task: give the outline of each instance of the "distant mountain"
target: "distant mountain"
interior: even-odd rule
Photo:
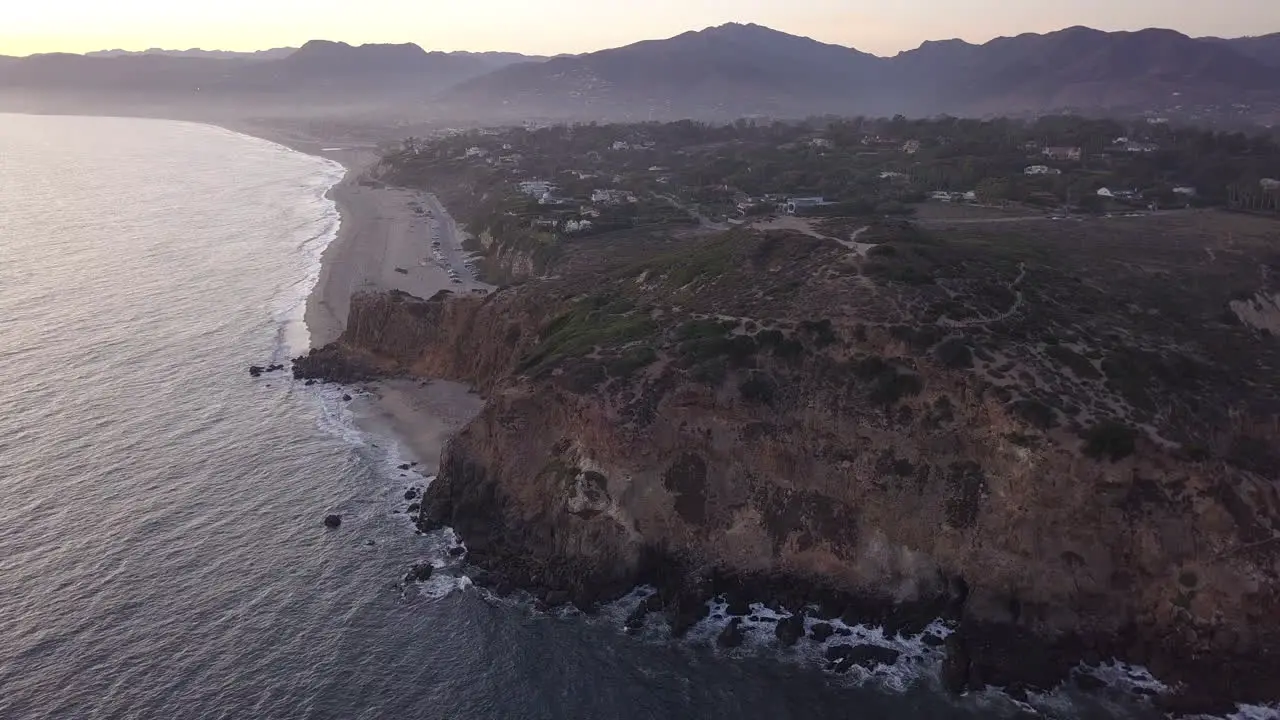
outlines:
[[[1274,67],[1280,67],[1280,32],[1267,35],[1229,39],[1211,38],[1206,39],[1222,43],[1240,53]]]
[[[600,115],[610,117],[736,117],[755,114],[794,117],[821,113],[904,114],[1033,112],[1050,109],[1162,106],[1179,97],[1182,102],[1229,102],[1260,98],[1280,99],[1280,73],[1268,65],[1269,52],[1280,44],[1274,36],[1222,42],[1194,39],[1168,29],[1110,33],[1079,27],[1046,34],[1027,34],[976,45],[957,40],[931,42],[891,58],[881,58],[752,25],[730,25],[534,65],[514,65],[457,86],[440,98],[450,106],[482,116],[545,116]]]
[[[297,49],[285,47],[246,52],[194,49],[182,50],[174,50],[155,48],[142,51],[129,51],[118,49],[97,51],[85,53],[86,57],[101,58],[146,55],[162,55],[172,57],[188,57],[222,59],[254,59],[265,60],[286,57]]]
[[[146,53],[109,56],[58,54],[37,55],[0,61],[0,108],[17,105],[17,109],[63,111],[143,111],[164,114],[198,115],[212,112],[252,114],[266,107],[303,114],[321,109],[375,110],[379,108],[422,108],[441,90],[530,57],[512,53],[458,53],[428,52],[414,44],[353,46],[340,42],[314,41],[277,57],[213,57]]]
[[[662,40],[646,41],[615,49],[511,66],[453,88],[440,99],[458,110],[473,107],[477,112],[516,115],[600,114],[612,117],[738,117],[757,114],[788,115],[796,108],[821,108],[834,113],[856,108],[864,85],[872,81],[877,58],[861,52],[752,25],[729,24]]]
[[[1088,108],[1126,107],[1169,104],[1176,97],[1183,103],[1227,102],[1280,93],[1280,79],[1272,68],[1225,45],[1197,40],[1171,30],[1151,29],[1134,32],[1102,32],[1080,26],[1046,34],[1026,34],[973,45],[957,40],[926,44],[886,61],[884,76],[898,83],[898,106],[922,112],[986,113],[1032,111],[1067,107]]]
[[[1180,105],[1280,102],[1280,34],[1236,39],[1194,38],[1166,29],[1108,33],[1079,26],[1045,34],[1027,34],[974,44],[958,40],[927,42],[913,50],[884,58],[755,25],[730,24],[592,53],[548,58],[507,53],[429,52],[414,44],[357,46],[317,39],[291,52],[284,48],[246,56],[191,50],[85,56],[60,54],[0,59],[0,109],[144,113],[188,117],[213,113],[258,114],[380,113],[385,116],[492,122],[522,119],[728,119],[749,116],[791,118],[819,114],[979,115],[1057,111],[1144,110]]]

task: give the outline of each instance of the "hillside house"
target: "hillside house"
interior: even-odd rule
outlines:
[[[899,180],[906,179],[908,176],[904,173],[892,171],[883,171],[879,174],[879,178],[883,180]]]
[[[830,140],[825,138],[814,138],[809,141],[810,146],[817,149],[830,149],[834,147],[834,143]]]
[[[474,146],[467,149],[464,156],[468,158],[479,157],[483,157],[488,155],[488,151],[483,148],[476,146]]]
[[[1082,156],[1082,151],[1080,147],[1055,147],[1045,147],[1042,152],[1043,156],[1056,160],[1065,161],[1079,161]]]
[[[613,205],[621,204],[625,202],[636,202],[635,197],[626,191],[607,189],[598,189],[593,191],[591,198],[591,202],[600,204]]]
[[[518,183],[518,188],[521,193],[538,198],[544,197],[550,193],[553,187],[552,183],[548,181],[538,180],[528,180]]]
[[[1197,195],[1197,191],[1194,187],[1188,186],[1177,186],[1172,189],[1173,193],[1187,197],[1193,197]]]
[[[1024,174],[1029,176],[1042,175],[1057,175],[1061,174],[1061,170],[1043,165],[1032,165],[1034,166],[1029,166],[1024,169]]]
[[[916,154],[921,149],[921,143],[917,140],[910,140],[903,144],[902,149],[905,153],[912,155]]]
[[[625,141],[616,141],[612,143],[611,149],[615,151],[626,151],[631,150],[633,146],[629,143]]]
[[[1130,153],[1149,153],[1159,151],[1159,146],[1153,143],[1130,141],[1123,145],[1124,151]]]
[[[794,197],[787,200],[784,207],[785,212],[790,215],[802,214],[807,211],[812,209],[830,204],[822,196],[815,196],[813,197]]]

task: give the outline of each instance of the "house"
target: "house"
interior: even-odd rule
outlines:
[[[620,204],[624,202],[636,202],[635,197],[630,193],[622,190],[602,189],[598,189],[593,191],[591,198],[592,203],[597,203],[613,205]]]
[[[1172,192],[1176,194],[1185,196],[1186,197],[1192,197],[1198,194],[1195,188],[1190,186],[1178,186],[1173,188]]]
[[[1155,125],[1161,125],[1168,124],[1169,122],[1168,118],[1162,117],[1148,117],[1146,120],[1148,124]]]
[[[489,153],[484,149],[478,146],[474,146],[467,149],[464,156],[468,158],[485,156]]]
[[[581,220],[569,220],[564,223],[564,231],[569,233],[582,232],[591,228],[593,224],[590,220],[583,219]]]
[[[611,149],[615,151],[626,151],[632,149],[632,145],[625,141],[616,141],[612,143]]]
[[[809,146],[820,149],[829,149],[834,147],[834,143],[830,140],[825,138],[814,138],[809,141]]]
[[[892,180],[905,179],[909,176],[903,173],[892,171],[884,171],[879,174],[880,179],[888,179]]]
[[[797,197],[789,198],[785,204],[785,212],[791,215],[795,215],[810,209],[830,204],[826,202],[824,197],[818,196],[813,197]]]
[[[1108,198],[1114,198],[1115,194],[1109,188],[1103,187],[1096,191],[1096,194],[1101,197]]]
[[[1159,146],[1154,143],[1137,142],[1131,141],[1124,144],[1123,148],[1126,152],[1133,153],[1149,153],[1159,151]]]
[[[914,155],[921,149],[921,143],[917,140],[910,140],[902,145],[902,150],[908,154]]]
[[[551,182],[540,180],[526,180],[517,184],[520,192],[531,196],[540,198],[549,194],[553,187]]]
[[[930,194],[930,200],[945,202],[951,202],[953,198],[952,193],[945,191],[935,191]]]
[[[1056,160],[1075,161],[1079,161],[1082,156],[1082,150],[1078,147],[1048,147],[1044,148],[1042,152],[1043,156]]]
[[[1029,176],[1036,175],[1057,175],[1061,174],[1061,170],[1042,165],[1032,165],[1034,166],[1029,166],[1024,169],[1024,174]]]
[[[959,199],[966,202],[978,202],[976,191],[967,191],[959,194]]]
[[[1260,185],[1263,189],[1270,190],[1275,190],[1280,189],[1280,180],[1265,178],[1260,181]]]

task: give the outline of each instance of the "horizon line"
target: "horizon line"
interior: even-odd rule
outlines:
[[[96,54],[114,52],[134,54],[199,52],[251,54],[283,50],[297,50],[311,42],[327,42],[355,47],[378,46],[415,46],[427,53],[466,53],[479,54],[494,53],[513,54],[551,59],[563,56],[580,56],[622,48],[641,43],[668,40],[688,34],[697,33],[733,26],[762,28],[779,33],[803,38],[827,45],[832,45],[881,58],[889,58],[919,49],[930,43],[959,42],[974,46],[981,46],[1000,40],[1028,36],[1044,36],[1076,29],[1083,29],[1106,34],[1132,34],[1155,30],[1172,32],[1197,40],[1209,39],[1234,40],[1264,37],[1280,33],[1276,31],[1230,37],[1215,35],[1192,35],[1171,27],[1151,26],[1133,29],[1104,30],[1086,25],[1076,24],[1039,32],[1029,31],[1012,35],[998,35],[982,41],[973,41],[958,37],[928,39],[913,47],[904,48],[892,54],[879,54],[862,50],[854,46],[790,32],[754,22],[731,21],[660,37],[642,38],[624,44],[598,48],[581,52],[531,53],[505,49],[454,49],[428,48],[415,41],[354,43],[340,39],[312,38],[296,46],[290,45],[248,49],[204,48],[200,47],[180,48],[167,48],[157,45],[141,49],[129,49],[124,47],[104,48],[79,52],[55,50],[10,56],[0,51],[0,56],[19,59],[51,55],[72,55],[85,57]]]

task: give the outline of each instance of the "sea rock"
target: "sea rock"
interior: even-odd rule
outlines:
[[[405,582],[423,582],[430,578],[434,570],[433,565],[428,562],[422,562],[414,565],[412,569],[404,577]]]
[[[403,463],[398,466],[399,471],[400,470],[409,470],[411,466],[409,463]]]
[[[448,554],[453,557],[457,557],[466,554],[466,547],[459,545],[452,547],[448,550]]]
[[[353,399],[351,395],[345,393],[342,397],[343,402],[344,401],[350,401]]]
[[[248,372],[253,377],[259,377],[264,371],[264,367],[254,365],[249,367]]]
[[[834,634],[834,627],[828,623],[822,622],[814,625],[810,632],[810,637],[816,642],[820,643],[824,642]]]
[[[900,652],[891,648],[867,644],[862,644],[854,646],[842,644],[830,647],[826,652],[825,656],[829,663],[829,669],[842,673],[847,671],[855,665],[859,665],[871,671],[882,664],[890,666],[896,663],[900,656]]]
[[[1080,689],[1092,692],[1106,687],[1107,683],[1103,680],[1092,674],[1079,669],[1073,676],[1074,682]]]
[[[960,633],[953,633],[946,638],[944,642],[947,653],[941,669],[943,686],[950,692],[954,694],[962,694],[968,687],[969,681],[971,660],[966,643]]]
[[[723,648],[732,648],[740,646],[744,642],[745,636],[741,628],[742,619],[734,617],[729,623],[721,632],[717,638],[717,644]]]
[[[804,615],[800,613],[796,613],[779,621],[775,629],[775,634],[777,638],[782,645],[787,647],[795,645],[805,632]]]
[[[683,637],[691,628],[710,614],[710,609],[706,604],[706,600],[697,593],[684,593],[677,597],[675,604],[671,611],[671,621],[672,635],[677,638]]]
[[[325,516],[323,523],[327,528],[337,528],[341,525],[342,519],[340,515],[336,514],[330,514]]]
[[[285,365],[281,364],[270,364],[264,371],[270,373],[284,370]]]
[[[412,500],[416,498],[419,492],[414,488],[407,489],[404,494],[404,500]]]
[[[641,602],[636,607],[629,615],[624,622],[624,628],[629,632],[633,632],[642,628],[649,611],[648,607],[646,602]]]

